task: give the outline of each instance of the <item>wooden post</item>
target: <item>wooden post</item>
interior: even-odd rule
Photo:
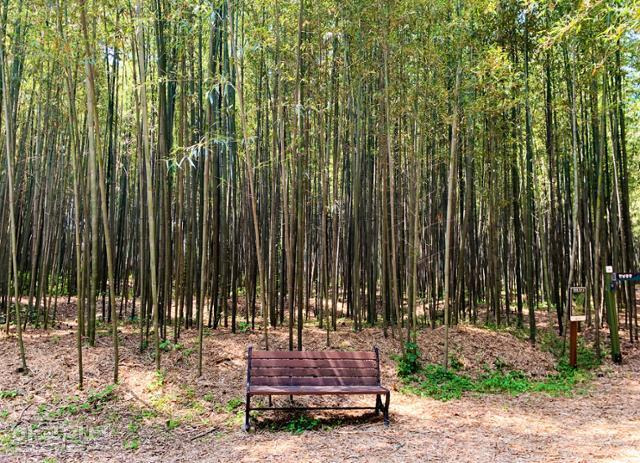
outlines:
[[[579,321],[570,321],[570,342],[569,363],[572,368],[577,368],[577,339],[578,327]]]

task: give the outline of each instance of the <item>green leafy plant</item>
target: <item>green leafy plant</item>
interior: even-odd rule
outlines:
[[[156,370],[154,379],[149,385],[148,389],[153,391],[159,389],[163,387],[165,382],[166,374],[165,370]]]
[[[225,408],[227,412],[231,412],[243,405],[244,405],[244,401],[242,399],[238,398],[231,398],[227,403],[225,407]]]
[[[494,392],[504,392],[516,395],[531,390],[532,384],[523,372],[517,370],[505,372],[501,369],[488,373],[482,376],[476,381],[472,390],[479,392],[489,393]]]
[[[95,407],[99,406],[114,399],[115,397],[115,393],[116,385],[112,384],[107,386],[103,389],[89,394],[86,402],[91,405]]]
[[[73,415],[78,414],[80,410],[77,404],[73,403],[61,406],[54,410],[48,413],[51,418],[56,418],[61,417],[67,415]]]
[[[405,343],[405,347],[403,355],[398,358],[397,364],[398,375],[402,378],[408,377],[419,371],[420,367],[420,353],[418,345],[412,342]]]
[[[139,438],[135,438],[130,440],[126,440],[123,445],[123,447],[127,450],[137,450],[139,447]]]
[[[137,433],[140,427],[138,423],[134,421],[132,422],[130,422],[127,426],[128,431],[132,433]]]
[[[147,408],[142,410],[139,416],[142,419],[147,419],[154,418],[158,415],[157,411]]]
[[[464,365],[462,363],[456,355],[452,354],[449,359],[449,364],[450,366],[453,370],[458,371],[462,369]]]
[[[166,340],[162,340],[159,344],[159,348],[164,351],[167,352],[174,350],[179,351],[185,348],[184,347],[183,345],[179,343],[175,343],[175,345],[171,340],[167,339],[164,339]]]
[[[450,370],[446,371],[441,365],[435,365],[429,364],[415,374],[402,379],[405,391],[421,396],[425,396],[445,401],[460,398],[464,392],[487,393],[506,393],[517,395],[527,392],[541,392],[553,395],[570,395],[574,393],[576,386],[589,379],[589,374],[581,370],[567,369],[560,369],[557,374],[549,375],[541,380],[534,381],[518,370],[506,371],[502,369],[489,370],[475,379]]]
[[[166,352],[171,350],[172,348],[172,344],[170,340],[169,339],[165,339],[159,343],[159,348],[164,351]]]
[[[549,329],[541,333],[540,340],[540,346],[541,350],[549,352],[555,356],[558,362],[557,369],[563,371],[568,368],[572,368],[568,364],[569,347],[565,343],[565,339]],[[600,366],[602,362],[596,353],[594,349],[585,342],[584,338],[580,337],[578,340],[577,351],[577,369],[587,371],[592,370]]]
[[[236,330],[237,332],[242,333],[246,333],[250,331],[250,324],[246,322],[240,321],[237,323]]]
[[[187,399],[194,399],[196,395],[196,393],[195,389],[191,386],[186,386],[188,387],[184,388],[184,397]]]
[[[101,410],[103,405],[116,398],[115,393],[116,386],[112,384],[100,390],[90,393],[85,401],[81,402],[77,397],[71,400],[71,402],[61,406],[48,413],[50,417],[54,418],[69,415],[75,415],[84,411]],[[48,408],[43,404],[38,407],[38,413],[42,415],[46,413]]]
[[[169,431],[173,430],[180,426],[180,421],[176,419],[170,419],[166,421],[166,426]]]
[[[308,417],[304,415],[301,415],[296,418],[290,421],[285,425],[285,429],[293,434],[301,434],[307,431],[315,429],[319,425],[319,421],[317,419]]]
[[[445,401],[460,398],[463,392],[474,389],[472,380],[465,376],[457,374],[449,370],[445,370],[441,365],[435,365],[431,364],[426,366],[419,371],[412,375],[404,377],[403,381],[406,385],[405,390],[418,395],[430,397]]]
[[[17,397],[17,396],[21,394],[16,390],[0,390],[0,399],[9,399]]]

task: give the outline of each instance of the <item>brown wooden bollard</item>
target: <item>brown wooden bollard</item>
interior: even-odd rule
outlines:
[[[569,359],[569,363],[573,368],[577,368],[577,341],[578,327],[579,321],[570,321],[570,346]]]

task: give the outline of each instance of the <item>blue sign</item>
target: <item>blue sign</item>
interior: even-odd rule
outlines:
[[[640,273],[619,273],[615,274],[618,281],[625,282],[640,282]]]
[[[640,273],[612,273],[612,277],[611,288],[613,290],[617,288],[620,284],[625,283],[635,283],[640,282]]]

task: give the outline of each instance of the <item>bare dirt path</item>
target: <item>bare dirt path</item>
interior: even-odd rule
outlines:
[[[347,461],[370,462],[592,462],[640,462],[640,362],[637,356],[622,368],[615,367],[592,383],[591,391],[584,395],[572,398],[527,394],[517,397],[501,395],[486,395],[447,402],[442,402],[395,393],[392,398],[392,425],[386,429],[378,422],[347,424],[325,431],[307,432],[297,437],[285,432],[260,431],[249,436],[238,432],[197,445],[187,445],[164,455],[166,459],[180,461],[246,461],[338,462]]]
[[[391,427],[384,428],[380,418],[348,412],[329,412],[313,416],[320,421],[315,430],[295,435],[285,429],[292,416],[285,414],[260,414],[256,431],[249,434],[240,431],[245,369],[245,349],[248,344],[260,345],[261,332],[230,334],[227,329],[208,333],[205,342],[205,375],[195,379],[195,339],[188,333],[182,343],[164,354],[162,375],[154,373],[152,352],[139,353],[136,327],[123,327],[121,384],[105,396],[111,376],[110,340],[105,326],[94,348],[85,348],[86,389],[77,392],[74,336],[70,319],[48,332],[30,330],[25,337],[30,369],[28,376],[14,372],[18,365],[15,337],[0,336],[0,462],[43,461],[202,462],[482,462],[640,462],[640,350],[625,344],[625,365],[617,366],[605,362],[584,393],[567,398],[534,393],[517,396],[466,394],[462,399],[445,402],[400,393],[390,355],[397,351],[396,342],[384,338],[377,328],[354,334],[345,326],[332,336],[333,349],[367,349],[376,343],[383,353],[383,382],[392,388]],[[468,327],[452,330],[452,349],[469,372],[497,358],[534,376],[546,374],[553,366],[552,358],[508,334]],[[418,339],[425,358],[437,358],[442,335],[438,330],[423,332]],[[325,332],[309,326],[305,331],[305,349],[323,349]],[[286,328],[271,332],[274,348],[287,348]]]

